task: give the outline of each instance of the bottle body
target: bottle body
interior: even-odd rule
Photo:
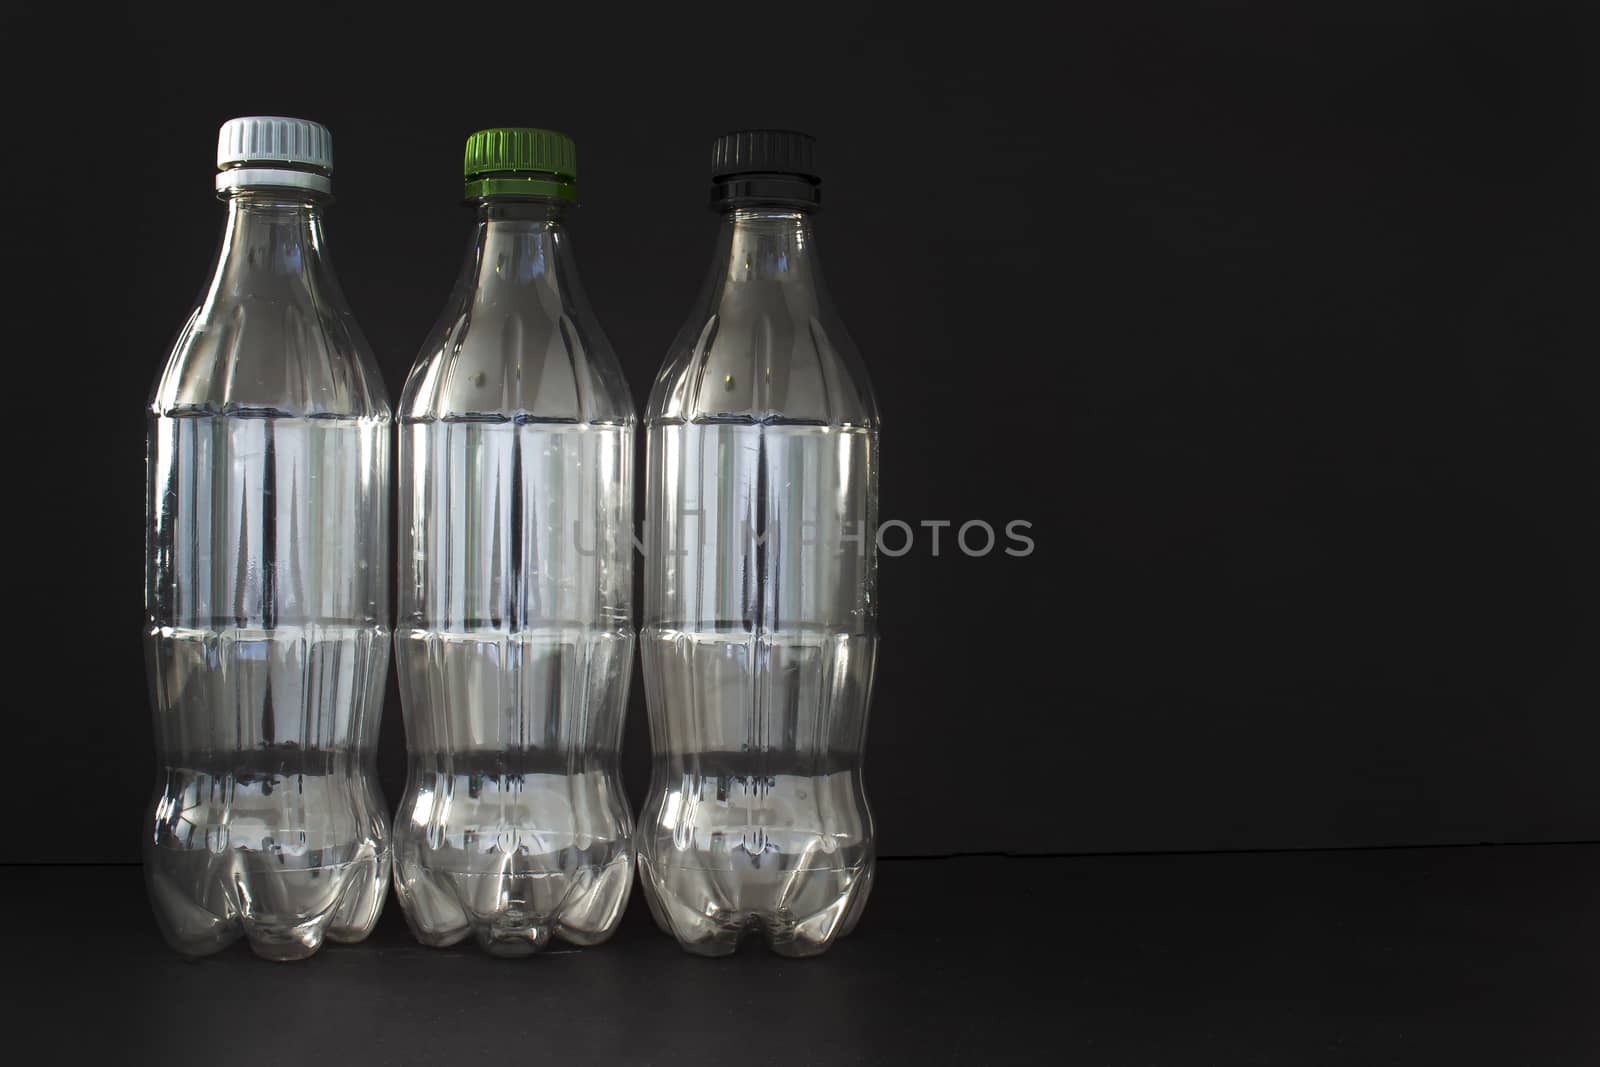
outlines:
[[[325,937],[358,941],[370,932],[381,909],[389,867],[388,820],[373,768],[388,659],[387,528],[389,417],[383,386],[326,259],[317,201],[282,192],[239,190],[230,201],[228,229],[212,284],[178,340],[156,387],[149,415],[146,652],[161,772],[146,839],[145,870],[159,924],[172,946],[192,956],[216,951],[243,933],[260,955],[283,960],[311,954]]]
[[[791,955],[815,955],[852,927],[867,899],[874,863],[872,825],[860,771],[877,640],[875,585],[877,414],[865,373],[822,288],[806,213],[751,210],[728,214],[712,279],[656,384],[647,420],[646,615],[641,641],[654,748],[652,784],[637,834],[641,873],[656,920],[691,951],[713,955],[733,951],[744,932],[759,929],[774,950]]]
[[[398,658],[410,760],[408,787],[397,818],[395,885],[414,935],[426,945],[449,945],[471,934],[492,954],[521,955],[543,948],[554,936],[582,946],[606,940],[620,919],[632,881],[631,819],[617,765],[634,645],[631,606],[634,418],[619,367],[582,297],[560,206],[532,202],[484,202],[461,281],[410,377],[402,403]]]

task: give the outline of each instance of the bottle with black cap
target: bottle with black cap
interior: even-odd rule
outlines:
[[[750,130],[721,136],[713,147],[711,201],[722,220],[711,273],[655,384],[647,415],[645,614],[641,643],[654,746],[653,779],[636,835],[642,880],[655,920],[690,952],[712,956],[732,953],[745,933],[758,932],[780,955],[814,956],[852,928],[865,905],[874,867],[873,827],[862,784],[861,763],[877,640],[875,599],[878,415],[867,374],[822,282],[815,230],[821,187],[811,137],[788,130]]]
[[[188,956],[213,953],[243,935],[257,954],[280,961],[310,956],[325,940],[360,941],[376,924],[389,882],[389,823],[373,767],[389,657],[388,495],[390,414],[384,384],[333,273],[321,220],[333,187],[331,137],[319,123],[276,115],[230,119],[219,131],[215,185],[228,210],[213,276],[175,344],[152,395],[149,411],[146,651],[161,772],[145,835],[144,869],[159,925],[169,944]]]

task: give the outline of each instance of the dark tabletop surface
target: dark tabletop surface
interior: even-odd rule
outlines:
[[[211,959],[189,963],[168,952],[154,930],[137,867],[5,867],[0,880],[10,935],[4,964],[13,1035],[36,1035],[43,1062],[417,1064],[463,1063],[704,1064],[1010,1063],[1127,1064],[1600,1064],[1600,844],[1243,854],[885,860],[861,928],[818,960],[782,960],[751,941],[728,960],[690,958],[654,928],[637,891],[621,929],[608,945],[514,960],[490,959],[469,944],[436,951],[412,943],[392,896],[376,934],[361,946],[330,945],[308,962],[271,965],[240,944]]]

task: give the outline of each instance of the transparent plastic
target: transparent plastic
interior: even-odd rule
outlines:
[[[445,946],[471,935],[491,954],[524,956],[557,938],[579,945],[597,944],[613,934],[632,884],[631,816],[620,780],[618,759],[632,663],[632,515],[635,414],[619,366],[580,288],[562,206],[553,202],[491,198],[480,202],[467,262],[448,305],[413,369],[402,398],[398,657],[410,762],[408,786],[396,820],[395,886],[413,933],[424,945]]]
[[[281,961],[309,956],[324,940],[357,941],[369,934],[380,913],[389,874],[389,826],[373,767],[389,652],[387,561],[389,416],[384,386],[328,262],[321,222],[322,196],[299,190],[242,187],[230,193],[226,231],[211,284],[180,335],[152,395],[149,427],[146,651],[161,775],[145,833],[145,872],[158,923],[171,946],[188,955],[210,954],[244,934],[257,954]]]
[[[680,334],[655,385],[647,416],[646,601],[641,643],[654,748],[652,784],[636,835],[642,879],[656,922],[691,952],[712,956],[733,952],[744,933],[759,930],[774,951],[795,957],[819,953],[854,926],[868,897],[874,866],[872,823],[860,775],[877,640],[875,597],[878,417],[867,375],[828,298],[819,272],[810,211],[735,208],[724,214],[715,266],[697,309]]]

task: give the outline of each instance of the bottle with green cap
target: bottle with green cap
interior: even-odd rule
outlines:
[[[396,820],[394,884],[412,931],[424,945],[447,946],[472,935],[487,952],[508,956],[529,955],[558,938],[580,946],[609,938],[623,912],[632,881],[631,817],[620,781],[618,758],[632,662],[632,512],[635,414],[619,365],[584,296],[567,224],[577,196],[574,142],[559,133],[532,128],[493,128],[474,133],[465,144],[465,196],[477,214],[458,282],[410,374],[400,405],[397,653],[409,756],[409,780]]]
[[[746,933],[758,933],[775,952],[795,957],[819,954],[854,926],[865,905],[874,870],[873,826],[862,783],[862,752],[877,644],[875,572],[879,418],[868,376],[823,282],[816,237],[820,185],[810,136],[780,129],[728,133],[713,145],[711,199],[721,225],[709,276],[657,379],[647,413],[645,612],[641,646],[654,745],[654,774],[636,835],[642,884],[657,922],[692,953],[730,954]]]
[[[301,119],[258,115],[229,120],[219,131],[215,186],[228,208],[223,239],[210,282],[172,349],[149,404],[146,652],[161,773],[144,834],[144,870],[160,928],[172,946],[187,955],[211,954],[243,935],[257,954],[280,961],[309,956],[327,939],[357,942],[374,928],[387,891],[390,857],[387,809],[377,790],[373,764],[389,659],[388,515],[390,414],[382,379],[333,273],[322,224],[332,185],[331,139],[324,126]]]

